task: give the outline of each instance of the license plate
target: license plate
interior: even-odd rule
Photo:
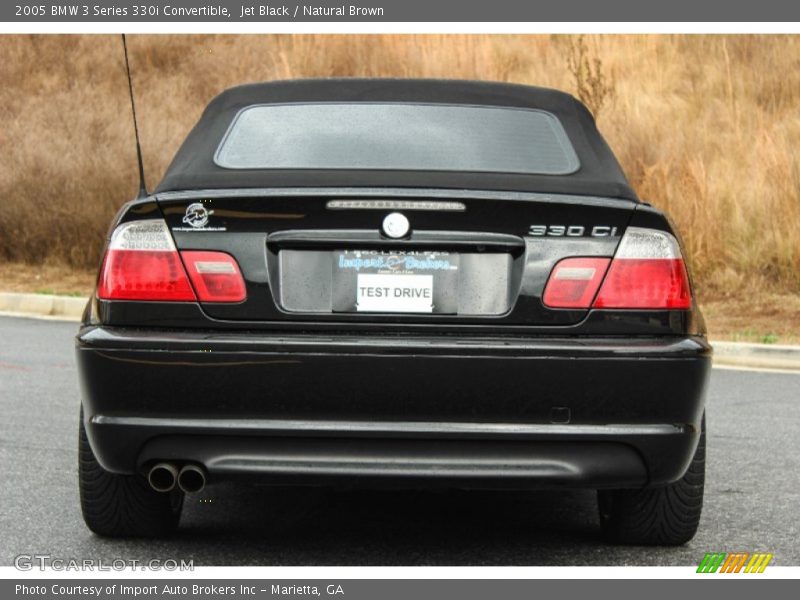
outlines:
[[[412,312],[424,313],[433,311],[433,275],[399,274],[361,274],[357,275],[356,308],[360,312]]]
[[[453,314],[458,312],[458,283],[459,257],[456,253],[423,251],[390,252],[379,250],[343,250],[332,252],[333,271],[332,276],[332,310],[340,312],[405,313],[446,313]]]

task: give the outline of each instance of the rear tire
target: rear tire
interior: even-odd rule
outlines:
[[[602,534],[607,541],[620,544],[641,545],[681,545],[692,539],[697,531],[701,515],[704,491],[706,442],[705,421],[703,417],[700,439],[694,457],[685,475],[677,481],[661,487],[638,490],[614,490],[597,492]]]
[[[112,537],[154,537],[169,534],[177,528],[183,503],[183,493],[176,491],[161,493],[152,490],[144,477],[140,475],[121,475],[108,472],[100,466],[89,444],[83,421],[83,411],[81,407],[79,433],[79,481],[81,508],[84,520],[89,529],[98,535]]]

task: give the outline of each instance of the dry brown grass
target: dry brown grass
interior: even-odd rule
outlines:
[[[743,302],[738,298],[712,298],[703,303],[702,309],[712,340],[727,340],[744,342],[790,344],[800,344],[800,324],[797,319],[800,314],[800,295],[763,292]]]
[[[583,83],[608,86],[598,121],[640,195],[671,213],[683,234],[702,298],[724,299],[761,293],[800,293],[800,137],[800,36],[608,36],[586,36],[584,57],[589,70]],[[94,267],[109,218],[136,190],[136,166],[120,41],[117,36],[2,36],[0,40],[0,144],[4,150],[0,170],[0,258],[17,261]],[[578,94],[582,83],[568,65],[580,42],[573,36],[263,36],[132,36],[129,40],[149,184],[157,183],[173,153],[212,96],[229,86],[243,82],[309,76],[380,76],[488,79],[557,87]]]
[[[94,288],[97,276],[96,269],[69,267],[62,264],[45,263],[33,266],[25,263],[7,262],[0,262],[0,291],[5,292],[48,294],[75,296],[89,296]]]

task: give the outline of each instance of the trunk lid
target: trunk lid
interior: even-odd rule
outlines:
[[[212,250],[230,253],[238,262],[247,287],[247,300],[237,304],[202,303],[203,312],[215,319],[237,321],[389,322],[514,325],[572,325],[583,320],[588,310],[550,309],[541,301],[545,285],[556,262],[567,257],[612,257],[637,203],[632,201],[580,196],[496,193],[358,189],[354,190],[267,190],[259,192],[164,193],[157,200],[179,250]],[[409,233],[393,240],[383,228],[384,219],[396,212],[408,219]]]

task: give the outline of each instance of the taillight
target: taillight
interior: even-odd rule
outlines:
[[[190,278],[198,297],[201,302],[240,302],[246,298],[245,284],[238,265],[234,258],[226,253],[209,251],[184,251],[180,253],[184,261]]]
[[[586,309],[590,307],[599,287],[611,259],[607,258],[567,258],[559,262],[553,270],[545,289],[543,296],[543,301],[546,306],[556,308],[573,308]]]
[[[97,297],[107,300],[196,301],[195,295],[166,225],[163,221],[155,219],[129,222],[121,225],[113,232],[102,267],[98,284]]]
[[[230,302],[240,302],[246,298],[245,284],[239,267],[234,258],[226,253],[207,251],[186,251],[178,253],[165,222],[156,219],[125,223],[115,229],[102,265],[97,292],[98,298],[108,300]]]
[[[632,309],[688,309],[691,305],[691,293],[686,269],[677,240],[669,233],[657,230],[629,227],[625,233],[595,300],[593,306],[599,308]]]
[[[599,308],[628,309],[688,309],[691,305],[691,293],[686,269],[677,240],[667,232],[630,226],[626,231],[613,259],[581,257],[567,258],[556,264],[548,280],[543,295],[543,303],[550,308],[578,309]]]

